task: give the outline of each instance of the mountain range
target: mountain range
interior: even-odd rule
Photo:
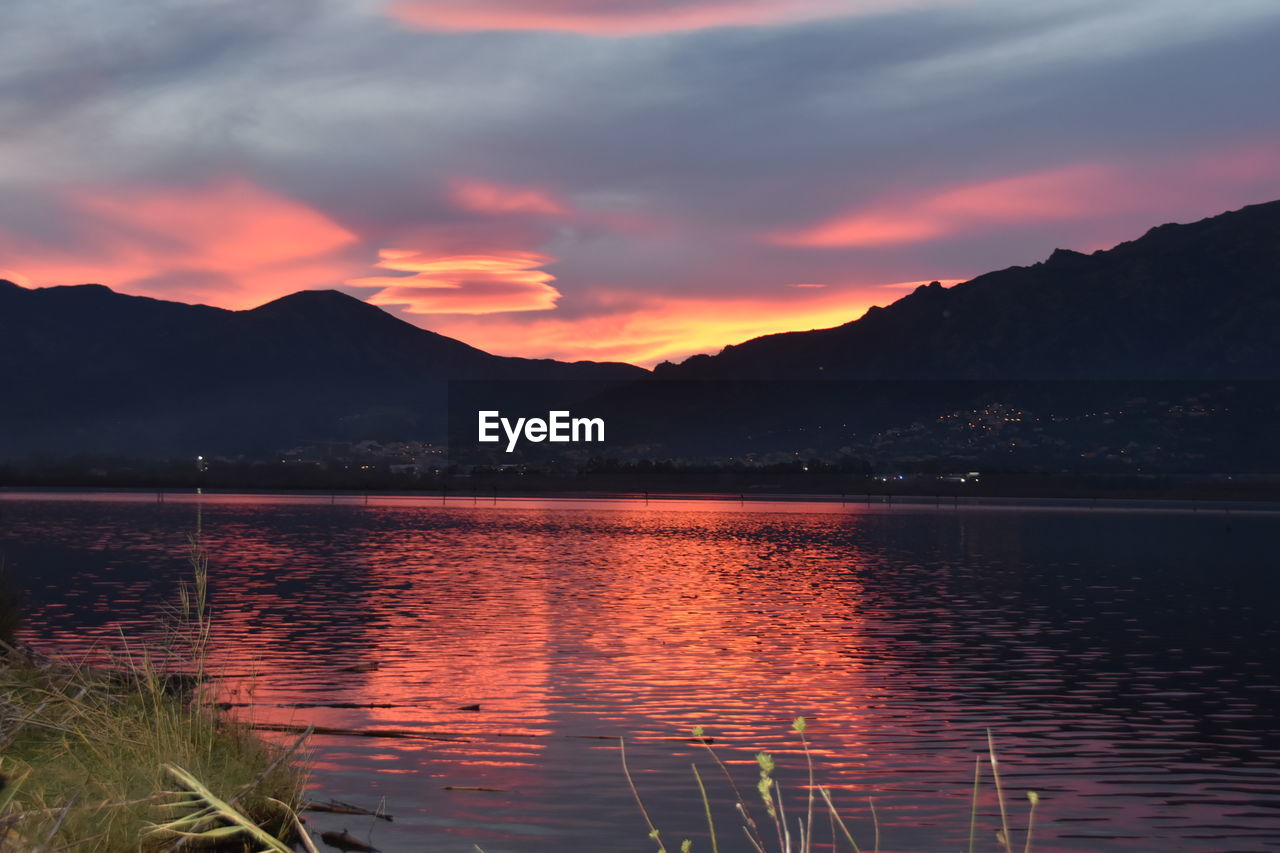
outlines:
[[[1181,225],[1161,225],[1133,241],[1087,255],[1060,249],[1042,263],[992,272],[947,289],[935,282],[837,328],[765,336],[649,372],[633,365],[499,357],[408,323],[337,291],[303,291],[243,312],[120,294],[98,284],[28,289],[0,280],[0,370],[5,416],[0,421],[0,459],[33,454],[191,455],[195,453],[270,452],[302,442],[367,438],[435,438],[443,436],[445,388],[449,379],[643,381],[650,385],[668,380],[881,380],[1280,379],[1280,200]],[[739,403],[768,408],[770,400],[744,400]]]
[[[1187,224],[1162,224],[1135,240],[1089,254],[1058,249],[1044,262],[992,272],[946,289],[934,281],[886,307],[870,309],[863,317],[835,328],[770,335],[725,348],[717,356],[697,355],[678,365],[663,363],[654,371],[659,378],[678,379],[1280,379],[1280,201],[1272,201]]]
[[[5,418],[0,423],[0,458],[40,452],[62,455],[107,453],[153,455],[254,451],[267,453],[302,441],[443,435],[446,382],[451,379],[555,380],[614,380],[647,377],[649,372],[631,365],[499,357],[403,321],[357,299],[333,290],[298,292],[245,312],[119,294],[99,284],[28,289],[0,280],[0,371],[4,377]]]

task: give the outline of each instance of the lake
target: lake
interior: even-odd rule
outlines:
[[[671,850],[690,837],[695,851],[711,849],[691,762],[708,785],[724,851],[747,849],[731,813],[728,785],[690,730],[701,724],[755,807],[756,751],[770,751],[793,816],[801,813],[807,772],[791,719],[805,716],[819,783],[829,788],[864,850],[873,846],[868,800],[873,797],[885,852],[966,850],[974,763],[994,734],[1016,848],[1021,849],[1029,789],[1039,793],[1034,850],[1049,851],[1265,851],[1280,846],[1280,584],[1276,554],[1280,514],[1244,507],[891,505],[860,502],[179,495],[0,492],[0,552],[30,598],[27,638],[42,649],[97,655],[126,638],[150,637],[188,567],[187,538],[199,528],[209,559],[214,615],[212,667],[232,712],[261,723],[390,730],[419,737],[320,735],[312,739],[314,797],[384,808],[395,819],[309,814],[315,829],[346,829],[387,851],[653,851],[621,767],[620,736],[637,786]],[[984,764],[978,850],[994,850],[999,815]]]

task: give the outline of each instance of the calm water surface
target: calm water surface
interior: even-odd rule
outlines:
[[[969,785],[989,726],[996,738],[1018,846],[1026,819],[1026,790],[1040,792],[1035,850],[1047,851],[1268,851],[1280,848],[1280,647],[1275,514],[1103,509],[1036,509],[687,501],[469,500],[231,496],[48,495],[0,494],[0,552],[29,590],[31,641],[82,653],[148,633],[187,568],[184,549],[200,513],[215,605],[214,667],[236,712],[256,721],[416,732],[424,738],[314,737],[314,796],[385,807],[395,821],[313,814],[317,829],[349,829],[387,851],[648,851],[653,848],[622,775],[616,738],[623,735],[636,781],[668,844],[710,850],[689,762],[716,776],[689,729],[703,724],[746,791],[753,788],[755,750],[772,750],[799,812],[804,764],[788,722],[806,716],[820,775],[869,849],[868,797],[874,797],[886,851],[953,851],[967,849]],[[979,850],[994,850],[998,815],[988,787],[982,805]],[[723,835],[738,839],[722,778],[711,785]]]

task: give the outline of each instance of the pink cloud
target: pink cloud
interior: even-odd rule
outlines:
[[[1274,140],[1258,141],[1246,140],[1238,144],[1201,155],[1192,165],[1192,172],[1201,180],[1229,187],[1240,184],[1274,184],[1280,173],[1280,141]]]
[[[547,190],[533,187],[518,187],[480,180],[459,179],[451,183],[450,198],[462,209],[473,212],[498,215],[505,214],[536,214],[557,216],[569,213],[569,207]]]
[[[606,3],[595,0],[394,0],[386,5],[386,13],[405,26],[432,31],[526,30],[570,32],[589,35],[614,37],[657,34],[726,26],[753,27],[863,13],[901,6],[920,5],[900,0],[863,0],[855,6],[839,0],[616,0]]]
[[[1116,177],[1111,169],[1095,164],[1082,164],[949,188],[914,198],[889,199],[798,230],[771,235],[772,241],[786,245],[821,248],[870,247],[917,243],[983,227],[1041,221],[1074,219],[1102,209],[1114,194]]]
[[[1185,210],[1187,216],[1237,206],[1243,189],[1261,193],[1254,201],[1268,200],[1272,191],[1261,188],[1280,182],[1280,147],[1269,140],[1245,142],[1171,159],[1130,162],[1086,162],[925,191],[888,195],[811,225],[764,235],[767,242],[807,248],[855,248],[909,245],[987,230],[1050,222],[1104,222],[1115,216],[1141,215],[1158,222]],[[1104,236],[1098,247],[1111,245]],[[1133,235],[1115,234],[1115,239]]]
[[[349,279],[347,285],[379,289],[365,301],[376,305],[401,307],[407,314],[484,314],[549,310],[554,308],[561,293],[551,284],[556,278],[540,268],[556,259],[542,254],[515,251],[500,253],[436,256],[406,249],[382,249],[376,267],[409,275],[383,275]]]
[[[65,200],[74,236],[67,244],[49,247],[0,231],[0,247],[6,263],[18,277],[35,285],[101,283],[137,294],[210,303],[232,308],[249,308],[296,290],[338,283],[351,272],[351,262],[343,251],[358,242],[356,236],[318,211],[240,178],[229,178],[197,186],[156,188],[101,187],[70,192]]]

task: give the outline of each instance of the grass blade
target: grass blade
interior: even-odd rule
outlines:
[[[691,765],[701,796],[704,805],[713,853],[718,853],[718,841],[708,797],[706,790],[697,768],[696,764]]]

